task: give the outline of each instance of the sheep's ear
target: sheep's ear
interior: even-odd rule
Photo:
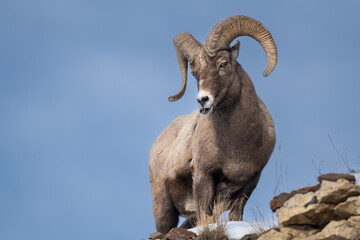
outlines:
[[[236,62],[239,52],[240,43],[241,42],[237,41],[236,42],[230,49],[231,56],[231,60],[233,64]]]

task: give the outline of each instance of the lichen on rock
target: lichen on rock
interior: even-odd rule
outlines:
[[[284,193],[277,196],[272,200],[270,206],[273,211],[276,210],[278,217],[279,228],[270,230],[260,235],[259,239],[263,240],[270,239],[305,239],[314,240],[347,239],[351,240],[360,239],[360,185],[355,184],[355,180],[354,176],[346,174],[336,174],[333,173],[320,176],[318,179],[320,183],[316,188],[312,187],[306,187],[291,192],[290,194]]]

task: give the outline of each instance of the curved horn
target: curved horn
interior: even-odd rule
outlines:
[[[187,79],[188,60],[191,63],[194,59],[200,49],[202,45],[201,43],[200,43],[189,33],[184,32],[177,35],[173,38],[173,41],[176,54],[179,66],[181,72],[182,82],[182,86],[180,91],[176,94],[172,96],[170,96],[168,100],[172,102],[178,100],[184,95],[186,87]]]
[[[273,70],[277,62],[277,51],[275,43],[270,33],[264,25],[258,21],[246,16],[236,15],[227,18],[217,23],[213,28],[209,34],[206,40],[204,48],[206,53],[211,57],[214,57],[217,51],[221,50],[228,49],[230,44],[236,37],[241,36],[248,36],[253,38],[261,44],[265,51],[267,56],[267,64],[264,73],[263,72],[264,77],[268,76]]]

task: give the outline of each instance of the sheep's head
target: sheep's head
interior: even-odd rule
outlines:
[[[176,101],[182,97],[186,88],[188,63],[190,63],[191,72],[197,80],[198,86],[198,93],[197,100],[199,104],[200,114],[205,116],[209,115],[212,111],[232,103],[235,99],[230,98],[235,95],[228,92],[240,91],[239,81],[235,81],[238,78],[237,69],[239,65],[236,60],[239,52],[239,41],[230,48],[230,44],[237,36],[250,36],[259,42],[265,50],[267,57],[267,65],[263,76],[269,75],[275,67],[277,60],[277,50],[273,39],[269,31],[259,22],[249,17],[236,15],[225,19],[217,23],[210,32],[207,38],[204,46],[200,43],[189,33],[182,33],[175,36],[173,40],[178,61],[182,77],[182,89],[175,95],[169,97],[169,101]]]
[[[212,111],[228,105],[232,104],[240,89],[237,72],[239,65],[236,60],[239,52],[239,41],[232,48],[220,51],[213,57],[209,57],[203,48],[194,60],[190,65],[192,75],[197,79],[198,91],[197,99],[200,111],[203,116],[209,115]]]

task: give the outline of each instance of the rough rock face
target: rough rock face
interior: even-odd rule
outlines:
[[[315,240],[336,239],[348,239],[353,240],[360,239],[360,230],[355,228],[350,225],[348,221],[344,220],[340,220],[342,221],[332,221],[320,232],[307,238],[309,240]]]
[[[196,234],[187,230],[183,228],[173,228],[165,235],[161,233],[157,232],[153,233],[149,236],[148,240],[192,240],[196,239]]]
[[[336,205],[332,204],[321,204],[316,202],[316,193],[312,192],[309,192],[305,194],[297,194],[286,202],[285,201],[284,206],[276,211],[278,216],[278,222],[283,226],[306,224],[310,225],[319,226],[327,224],[334,216],[334,209]]]
[[[303,225],[309,225],[316,226],[320,227],[325,225],[331,221],[331,219],[334,219],[334,211],[335,205],[331,204],[320,204],[316,203],[307,207],[302,207],[289,208],[291,209],[285,207],[277,211],[278,216],[278,220],[281,225],[280,226]]]
[[[349,174],[330,173],[327,174],[319,175],[318,180],[321,184],[323,180],[332,181],[336,182],[337,180],[342,179],[348,180],[349,182],[354,183],[355,183],[355,179],[356,180],[354,176]]]
[[[348,218],[352,216],[359,215],[360,215],[360,196],[356,196],[352,197],[349,197],[346,201],[339,204],[335,207],[334,211],[335,215],[336,215],[342,218]]]
[[[357,229],[360,229],[360,216],[352,216],[354,217],[350,217],[347,221],[349,222],[350,226],[351,226]]]
[[[262,240],[271,239],[286,239],[290,240],[295,239],[323,240],[338,239],[347,239],[351,240],[360,239],[360,185],[355,185],[355,179],[352,175],[342,174],[326,174],[319,177],[320,186],[314,190],[314,187],[303,188],[292,192],[293,194],[283,194],[274,198],[270,205],[272,210],[276,210],[278,216],[279,228],[268,231],[263,234],[258,238]],[[281,205],[279,200],[281,199]]]
[[[164,234],[157,232],[153,233],[149,236],[148,240],[149,239],[150,240],[154,240],[163,239],[165,237]]]
[[[284,204],[285,202],[291,198],[296,194],[300,193],[304,194],[310,192],[314,192],[318,190],[320,186],[320,184],[310,187],[301,188],[297,190],[295,190],[290,193],[282,193],[279,195],[274,197],[274,198],[270,203],[270,207],[274,213],[277,210],[275,209],[281,208]]]
[[[282,226],[286,226],[304,224],[318,226],[327,224],[334,216],[334,212],[335,204],[324,204],[316,203],[316,194],[313,192],[309,192],[305,194],[297,194],[286,202],[285,202],[283,207],[280,208],[276,211],[278,216],[278,221]]]
[[[279,239],[286,239],[290,240],[295,238],[304,239],[310,235],[311,235],[315,234],[321,230],[317,229],[307,225],[300,225],[298,226],[286,227],[274,229],[272,229],[265,233],[261,235],[258,239],[259,240],[265,240],[270,239],[268,240]]]
[[[350,183],[348,180],[342,179],[340,179],[335,182],[327,181],[322,181],[321,186],[319,190],[316,195],[317,195],[317,198],[318,202],[323,203],[332,203],[337,204],[346,200],[348,197],[360,195],[360,185],[355,185],[354,183]]]
[[[196,234],[192,232],[185,230],[187,229],[181,228],[174,228],[169,231],[169,232],[165,237],[166,240],[187,240],[194,239],[196,238]]]
[[[260,240],[267,240],[280,239],[289,240],[293,237],[291,235],[285,232],[283,232],[279,229],[271,229],[263,234],[257,239]]]

